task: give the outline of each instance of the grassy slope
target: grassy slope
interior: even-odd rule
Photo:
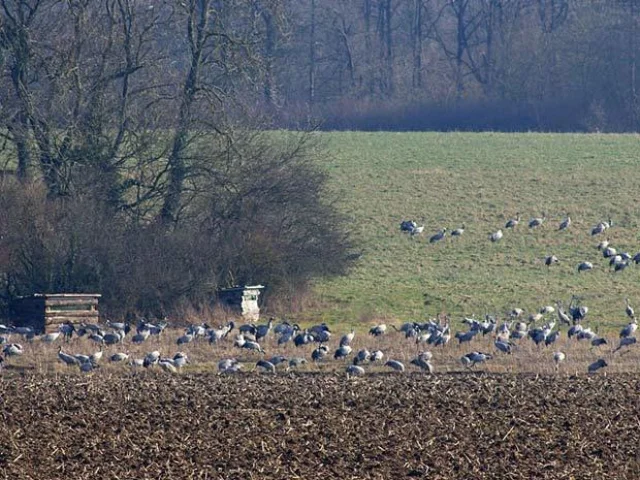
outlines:
[[[640,250],[639,224],[640,220],[640,136],[625,135],[414,133],[345,133],[322,133],[334,155],[328,165],[333,187],[342,193],[343,207],[353,223],[353,234],[364,252],[357,268],[347,277],[319,284],[316,289],[327,306],[319,313],[326,321],[356,321],[376,316],[419,319],[445,311],[457,316],[465,314],[504,313],[517,305],[530,311],[558,299],[568,300],[572,293],[580,295],[591,309],[592,318],[614,323],[624,322],[624,298],[628,295],[640,311],[640,267],[613,274],[595,247],[604,236],[590,237],[590,227],[611,216],[616,226],[607,233],[614,246],[634,254]],[[506,232],[502,243],[490,244],[488,236],[519,210],[524,218],[517,232]],[[455,228],[466,222],[466,232],[460,240],[449,237],[442,244],[430,245],[427,238],[441,227]],[[401,219],[413,219],[426,225],[422,238],[411,238],[398,230]],[[525,222],[546,211],[549,223],[531,233]],[[594,271],[578,275],[575,266],[584,259],[595,263]],[[556,254],[562,262],[548,272],[542,259],[549,254]],[[568,211],[574,222],[569,231],[557,232],[557,226]]]

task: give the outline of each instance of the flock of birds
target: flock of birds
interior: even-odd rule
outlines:
[[[392,332],[384,323],[371,327],[367,333],[372,337],[400,335],[416,347],[416,355],[408,364],[430,374],[434,372],[434,354],[425,348],[444,348],[456,339],[460,345],[471,344],[476,337],[490,335],[495,350],[491,352],[473,350],[461,357],[460,363],[471,370],[493,359],[497,355],[513,355],[520,349],[522,340],[529,339],[539,347],[553,346],[561,336],[560,327],[567,326],[567,338],[577,342],[588,341],[594,350],[610,344],[609,362],[616,353],[637,343],[635,335],[638,326],[634,311],[627,298],[625,312],[630,321],[620,332],[616,348],[590,328],[584,325],[589,309],[573,296],[566,310],[563,303],[558,301],[555,306],[548,305],[527,317],[522,309],[515,307],[501,323],[494,316],[486,315],[484,320],[465,318],[461,322],[469,328],[456,332],[452,337],[450,317],[444,316],[423,323],[407,322],[398,327],[391,324]],[[322,324],[303,329],[297,324],[270,318],[267,323],[259,324],[248,323],[238,326],[232,321],[216,328],[205,324],[189,325],[175,341],[176,346],[184,350],[189,344],[207,342],[213,346],[223,343],[239,351],[246,351],[254,368],[273,373],[297,368],[309,362],[341,364],[349,376],[364,376],[370,366],[381,366],[403,373],[407,368],[401,360],[388,357],[382,350],[365,348],[355,351],[352,345],[357,332],[353,330],[340,336],[337,344],[332,347],[333,333],[329,326]],[[56,332],[36,335],[30,327],[10,327],[0,324],[0,342],[4,356],[0,358],[0,366],[6,357],[17,357],[26,354],[23,345],[11,341],[12,337],[19,336],[31,344],[39,342],[47,344],[60,343],[57,354],[59,361],[70,367],[77,367],[83,372],[89,373],[100,367],[104,353],[104,346],[124,347],[129,342],[140,345],[152,343],[152,339],[167,335],[167,323],[152,324],[143,319],[136,324],[134,333],[130,324],[109,322],[106,326],[62,324]],[[105,359],[112,363],[127,363],[133,367],[150,368],[155,366],[173,374],[192,362],[183,350],[165,357],[158,350],[152,350],[140,358],[133,358],[126,348],[122,351],[108,354]],[[72,354],[64,351],[64,346],[83,336],[95,344],[100,349],[90,354]],[[220,359],[216,365],[220,373],[240,372],[248,362],[231,357]],[[292,345],[309,355],[289,357],[281,354],[267,356],[265,348],[277,350],[287,345]],[[587,372],[592,373],[609,365],[603,357],[587,366]],[[557,368],[568,357],[563,351],[554,351],[551,357]],[[545,321],[552,314],[557,314],[557,320]]]
[[[624,270],[633,262],[640,265],[640,251],[633,256],[628,252],[620,252],[610,244],[609,240],[603,240],[597,245],[597,249],[601,251],[604,258],[608,260],[610,267],[616,272]],[[413,220],[405,220],[400,223],[400,230],[414,236],[422,234],[424,230],[424,225],[420,226]],[[610,219],[606,221],[602,221],[592,227],[590,232],[592,236],[602,234],[614,226]],[[528,227],[532,230],[542,226],[547,220],[546,213],[539,217],[534,217],[529,220]],[[505,230],[515,230],[521,222],[521,216],[518,212],[515,217],[509,219],[504,226]],[[448,229],[443,227],[429,238],[430,243],[437,243],[445,239]],[[571,217],[567,214],[557,227],[558,232],[569,229],[573,223]],[[499,242],[504,236],[503,229],[501,228],[489,234],[489,240],[493,243]],[[578,273],[594,269],[594,264],[589,261],[582,261],[577,266]],[[550,255],[544,258],[545,266],[550,267],[560,261],[556,255]],[[461,237],[465,231],[464,223],[460,228],[451,230],[450,237]]]
[[[182,350],[192,343],[205,341],[212,345],[225,343],[240,351],[259,356],[253,368],[275,373],[280,369],[295,369],[310,361],[316,363],[341,362],[348,375],[358,376],[365,375],[369,366],[380,365],[402,373],[406,368],[401,360],[387,357],[380,349],[354,351],[353,344],[356,333],[354,329],[340,337],[337,345],[330,347],[334,332],[324,323],[303,329],[297,324],[284,321],[276,323],[272,317],[267,323],[259,324],[248,323],[238,326],[232,321],[214,328],[207,324],[189,325],[174,342]],[[521,341],[528,338],[538,346],[553,346],[561,335],[560,327],[567,326],[567,337],[578,342],[589,341],[592,349],[599,349],[610,343],[584,324],[589,309],[574,296],[566,307],[559,301],[526,316],[524,310],[515,307],[500,325],[495,316],[487,315],[483,321],[465,317],[462,322],[469,327],[452,335],[460,345],[469,344],[479,335],[491,337],[495,351],[487,352],[473,350],[460,358],[462,365],[471,369],[490,361],[498,354],[511,355],[519,350]],[[109,322],[105,325],[98,325],[65,323],[55,332],[37,335],[32,328],[0,325],[1,368],[7,357],[18,357],[25,354],[24,346],[11,340],[18,335],[27,342],[51,344],[64,341],[66,346],[76,338],[86,337],[100,349],[90,354],[70,354],[60,343],[57,356],[62,363],[88,373],[100,367],[104,353],[104,346],[125,346],[128,342],[139,345],[151,343],[151,339],[167,335],[167,322],[151,323],[142,318],[133,328],[129,322]],[[416,345],[416,354],[408,364],[429,373],[434,373],[434,354],[424,348],[446,347],[452,340],[450,317],[430,319],[427,323],[409,322],[391,328]],[[136,359],[126,350],[107,354],[106,360],[113,363],[127,363],[133,367],[151,368],[156,367],[174,373],[192,362],[183,350],[171,355],[162,355],[159,350],[153,350]],[[617,346],[609,351],[609,362],[616,353],[637,343],[635,333],[638,327],[634,311],[627,298],[625,312],[630,321],[620,332]],[[640,263],[640,252],[633,257],[625,252],[619,252],[605,239],[596,246],[616,271],[622,270],[631,262]],[[220,359],[217,366],[220,373],[231,373],[241,371],[248,362],[233,357]],[[268,343],[267,350],[278,349],[290,344],[306,352],[308,356],[287,357],[282,354],[267,356],[264,347]],[[422,234],[425,228],[409,220],[401,223],[401,230],[413,236]],[[368,333],[375,338],[391,334],[384,323],[371,328]],[[592,227],[591,235],[602,234],[613,226],[610,220]],[[587,366],[588,372],[592,373],[609,365],[603,357]],[[547,221],[544,215],[530,219],[528,227],[535,230]],[[567,357],[564,351],[554,351],[552,358],[557,368]],[[448,229],[444,228],[429,238],[430,243],[437,243],[445,238]],[[522,218],[518,214],[504,225],[505,230],[516,229]],[[557,228],[561,231],[570,228],[572,221],[568,214]],[[501,228],[489,236],[490,241],[497,242],[504,238]],[[461,237],[466,230],[464,224],[450,233],[451,237]],[[583,262],[578,265],[578,273],[592,269],[593,263]],[[559,261],[555,254],[544,259],[548,268]],[[555,313],[558,320],[549,321],[547,316]]]

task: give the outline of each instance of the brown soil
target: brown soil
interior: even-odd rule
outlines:
[[[447,479],[639,478],[640,472],[639,442],[640,438],[640,376],[624,374],[568,377],[564,375],[529,376],[464,373],[426,376],[419,373],[379,374],[349,379],[340,374],[243,375],[219,376],[212,373],[168,375],[159,372],[121,373],[100,372],[88,377],[72,374],[44,376],[6,372],[0,383],[2,407],[0,429],[0,471],[5,478],[64,479],[168,478],[237,479],[393,479],[414,478]]]

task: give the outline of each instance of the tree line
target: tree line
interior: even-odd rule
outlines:
[[[285,7],[289,16],[286,31],[275,30],[275,45],[267,49],[274,58],[275,81],[265,91],[265,96],[289,124],[295,124],[305,114],[323,121],[326,128],[385,129],[471,129],[582,131],[634,131],[638,129],[638,62],[640,2],[632,0],[354,0],[349,2],[326,0],[290,0]]]

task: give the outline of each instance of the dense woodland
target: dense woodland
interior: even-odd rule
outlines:
[[[640,2],[633,0],[358,0],[350,1],[296,0],[287,3],[285,28],[274,32],[274,46],[265,43],[265,53],[274,58],[275,81],[265,83],[265,96],[287,117],[305,110],[324,121],[327,128],[406,129],[464,129],[616,131],[634,131],[638,129],[638,65]]]

